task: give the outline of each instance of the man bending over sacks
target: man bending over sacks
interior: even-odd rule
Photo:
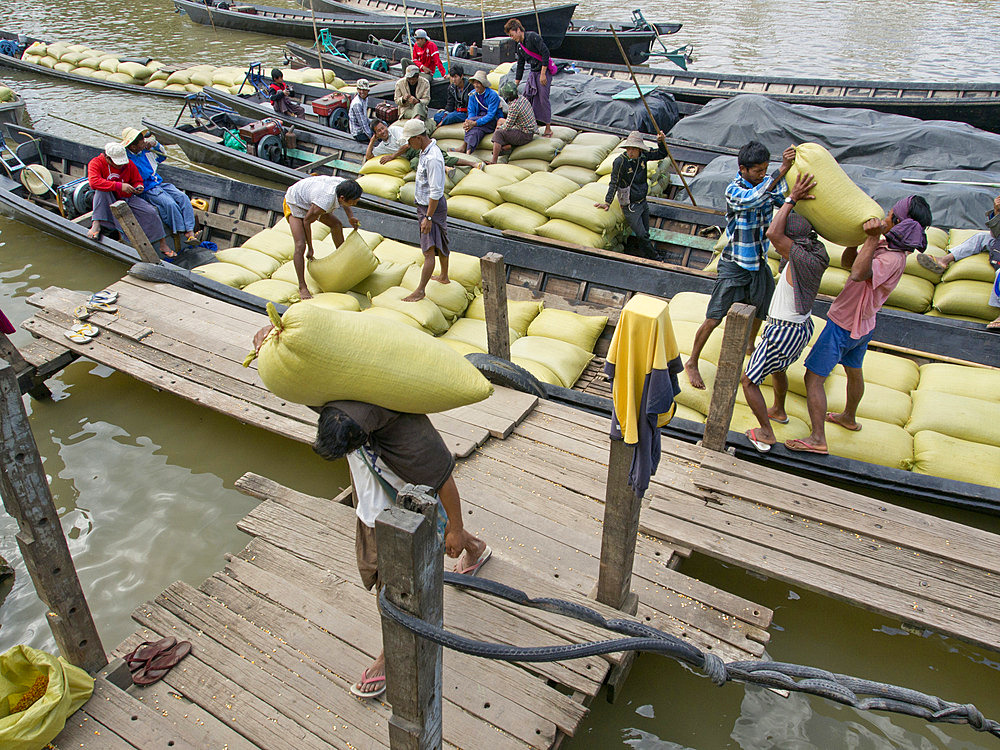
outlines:
[[[452,474],[455,464],[454,457],[426,415],[397,412],[370,404],[352,401],[334,401],[326,404],[321,410],[314,450],[327,461],[346,457],[349,465],[356,512],[356,550],[358,569],[365,588],[381,588],[374,526],[376,517],[394,502],[398,491],[407,483],[428,486],[438,495],[447,523],[444,530],[444,548],[449,557],[458,558],[454,571],[474,576],[493,553],[489,546],[464,528],[460,496]],[[360,697],[377,697],[385,691],[385,661],[383,650],[350,691]]]
[[[813,334],[813,324],[810,315],[823,274],[829,264],[829,257],[825,247],[808,221],[792,211],[797,202],[815,198],[809,192],[816,184],[810,174],[801,174],[788,197],[771,222],[766,236],[781,257],[782,268],[768,310],[768,322],[741,378],[742,386],[747,403],[761,426],[746,431],[746,436],[758,452],[768,452],[776,440],[770,421],[786,423],[785,400],[788,388],[786,369],[798,359]],[[759,385],[770,374],[774,395],[774,404],[769,410]]]
[[[942,274],[952,262],[984,252],[988,253],[989,262],[996,273],[989,300],[989,305],[1000,308],[1000,195],[994,199],[992,211],[987,212],[987,227],[989,231],[976,234],[939,259],[929,255],[920,255],[917,259],[921,266],[937,274]],[[1000,313],[998,317],[986,326],[989,330],[1000,330]]]
[[[914,195],[897,201],[885,219],[870,219],[863,226],[866,238],[860,250],[856,247],[847,247],[842,256],[842,267],[851,271],[848,280],[828,311],[826,325],[805,361],[807,402],[812,431],[806,438],[785,441],[788,450],[826,455],[825,422],[831,422],[851,431],[859,431],[863,426],[857,422],[856,412],[864,392],[863,360],[876,323],[876,316],[902,277],[908,252],[923,252],[927,245],[925,230],[932,222],[931,211],[925,199]],[[827,400],[824,388],[825,380],[837,365],[842,363],[847,377],[845,410],[840,413],[826,412]]]
[[[769,243],[764,234],[771,220],[774,207],[782,204],[786,185],[784,178],[795,159],[795,149],[791,146],[783,152],[781,166],[766,180],[770,155],[768,149],[758,141],[751,141],[740,149],[738,156],[738,174],[726,189],[728,243],[718,263],[718,275],[706,312],[706,319],[696,332],[690,356],[685,364],[685,371],[692,388],[704,389],[705,385],[698,367],[699,357],[711,334],[734,303],[745,302],[754,306],[757,311],[751,334],[751,341],[755,340],[769,305],[775,283],[766,259]]]
[[[338,204],[343,209],[350,224],[356,229],[361,224],[352,214],[351,208],[357,204],[363,192],[359,183],[352,179],[330,176],[312,176],[300,180],[287,189],[285,196],[285,212],[294,242],[293,262],[298,282],[300,299],[308,299],[312,297],[305,280],[305,260],[314,258],[312,224],[317,221],[330,227],[334,244],[339,247],[344,242],[343,225],[332,213]]]

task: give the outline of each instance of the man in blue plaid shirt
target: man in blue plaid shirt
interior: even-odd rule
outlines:
[[[757,310],[750,340],[755,340],[761,324],[766,317],[774,287],[774,279],[765,258],[769,245],[766,234],[775,207],[783,204],[786,185],[784,178],[795,159],[794,146],[783,151],[781,167],[766,180],[770,153],[761,142],[751,141],[740,149],[738,156],[738,175],[726,189],[728,243],[719,259],[717,279],[706,312],[706,319],[696,332],[690,356],[685,365],[685,371],[692,388],[704,389],[705,385],[698,366],[700,355],[712,332],[721,322],[733,304],[743,302],[753,305]]]

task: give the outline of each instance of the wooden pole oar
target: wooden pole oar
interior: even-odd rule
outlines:
[[[485,10],[484,5],[484,0],[480,0],[481,9],[482,31],[483,42],[485,42],[486,38]]]
[[[407,8],[406,0],[402,2],[404,20],[406,35],[406,43],[411,46],[411,55],[412,53],[412,49],[413,41],[410,30]]]
[[[216,27],[214,23],[214,18],[212,13],[210,4],[206,3],[206,8],[210,21],[216,40],[218,40],[218,35]]]
[[[541,38],[542,35],[541,31],[540,20],[536,0],[532,0],[533,8],[536,21],[536,26],[537,32]]]
[[[318,33],[314,6],[315,0],[311,0],[309,4],[311,15],[312,25],[314,33],[314,39],[317,51],[317,57],[323,83],[323,87],[324,89],[328,88],[325,78],[325,71],[323,61],[323,49],[320,44]]]
[[[611,24],[611,30],[617,45],[628,69],[632,80],[643,103],[652,124],[656,131],[658,136],[663,134],[653,115],[651,110],[640,88],[630,62],[624,50],[613,24]],[[667,154],[675,171],[679,176],[693,206],[697,207],[697,204],[685,177],[673,156],[668,146],[664,143]]]
[[[439,0],[441,11],[441,17],[443,36],[443,41],[446,54],[447,70],[450,74],[451,68],[450,55],[445,16],[445,13],[443,0]],[[484,29],[485,27],[485,20],[484,22]],[[433,70],[431,76],[433,77]]]

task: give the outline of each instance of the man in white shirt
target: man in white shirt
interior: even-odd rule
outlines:
[[[440,264],[441,272],[432,279],[443,284],[449,283],[448,268],[447,203],[444,193],[445,181],[445,159],[436,141],[427,135],[425,122],[419,119],[412,119],[403,126],[403,137],[407,139],[408,146],[420,152],[416,171],[415,200],[420,228],[420,241],[424,259],[419,286],[402,301],[418,301],[424,298],[426,285],[432,278],[436,258]]]
[[[397,153],[404,153],[408,148],[408,144],[402,133],[403,126],[395,124],[389,125],[382,120],[375,120],[373,128],[373,134],[369,142],[365,157],[366,161],[376,156],[390,156],[390,159],[385,159],[381,161],[386,162],[394,158]]]
[[[777,439],[769,422],[788,423],[785,402],[788,386],[786,371],[800,356],[814,333],[810,311],[819,289],[820,280],[829,263],[827,251],[808,221],[791,211],[797,201],[813,199],[809,192],[816,184],[811,175],[801,174],[790,194],[772,220],[766,234],[772,246],[782,258],[783,267],[769,306],[767,324],[741,378],[744,395],[760,426],[746,431],[746,436],[758,452],[768,452]],[[759,386],[769,374],[773,380],[774,404],[769,410]]]

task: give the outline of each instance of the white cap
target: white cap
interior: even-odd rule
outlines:
[[[419,39],[429,39],[427,32],[423,29],[417,29],[414,34],[414,38]]]
[[[356,81],[355,86],[356,90],[370,90],[370,83],[368,79],[362,78]]]
[[[127,164],[129,160],[124,146],[117,142],[112,142],[105,145],[105,155],[115,166],[123,166]]]
[[[427,134],[426,133],[426,125],[424,121],[418,118],[414,118],[409,120],[403,125],[402,132],[403,137],[408,140],[413,137]]]
[[[472,80],[480,83],[486,88],[490,88],[490,84],[488,76],[486,72],[482,70],[479,70],[473,75]]]
[[[420,72],[419,68],[415,65],[411,65],[407,66],[405,73],[405,78],[412,78],[418,76]]]

